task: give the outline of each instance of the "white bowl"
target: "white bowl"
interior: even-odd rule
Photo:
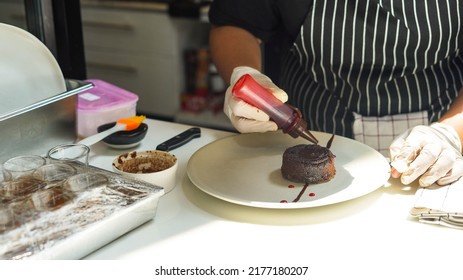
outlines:
[[[133,151],[120,155],[113,161],[112,165],[114,170],[124,175],[150,183],[164,188],[165,193],[169,192],[176,186],[176,175],[178,167],[178,161],[175,155],[167,152],[155,150],[148,151]]]

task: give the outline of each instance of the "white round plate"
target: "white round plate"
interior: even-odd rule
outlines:
[[[6,24],[0,23],[0,52],[1,56],[0,71],[0,95],[2,102],[0,102],[0,115],[17,110],[66,91],[65,81],[61,70],[57,62],[54,57],[46,46],[32,34],[20,28]]]
[[[307,140],[300,138],[295,139],[288,135],[281,132],[270,132],[266,133],[240,134],[218,140],[203,147],[193,154],[187,165],[187,172],[190,179],[199,189],[213,196],[226,201],[243,205],[264,208],[274,208],[289,209],[315,207],[337,203],[353,199],[370,193],[384,185],[388,180],[390,173],[389,164],[385,157],[373,149],[361,143],[351,139],[339,136],[335,136],[331,149],[335,157],[336,176],[330,181],[325,183],[309,185],[302,195],[299,201],[293,202],[303,189],[303,183],[295,183],[284,179],[280,171],[283,152],[289,147],[299,144],[308,144]],[[313,132],[321,145],[325,146],[331,135],[319,132]]]

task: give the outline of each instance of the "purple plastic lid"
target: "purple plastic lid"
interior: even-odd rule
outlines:
[[[102,80],[93,79],[85,80],[94,84],[94,87],[88,90],[78,94],[77,106],[78,110],[98,110],[111,108],[133,103],[138,101],[138,96],[135,94],[124,89],[118,87]]]

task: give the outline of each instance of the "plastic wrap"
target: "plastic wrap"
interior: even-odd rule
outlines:
[[[155,217],[159,197],[164,194],[163,188],[140,181],[124,177],[118,174],[76,162],[66,162],[47,159],[44,164],[26,172],[20,176],[13,177],[7,169],[6,162],[2,167],[0,182],[0,259],[76,259],[81,258],[129,231]]]

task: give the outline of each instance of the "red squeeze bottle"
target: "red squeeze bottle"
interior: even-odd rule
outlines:
[[[249,74],[245,74],[237,81],[232,90],[233,95],[249,104],[258,108],[265,112],[277,125],[283,132],[288,134],[295,138],[300,136],[315,144],[319,142],[307,129],[307,123],[301,116],[301,112],[297,109],[282,102],[277,98],[267,89],[263,87],[252,78]]]

